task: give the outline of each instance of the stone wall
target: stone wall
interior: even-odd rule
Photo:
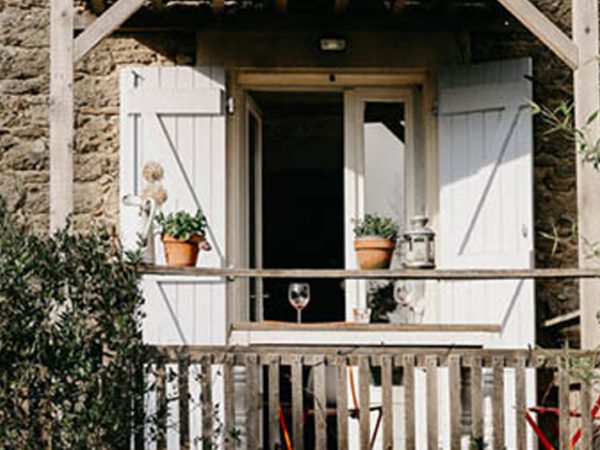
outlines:
[[[0,193],[6,200],[11,209],[26,214],[40,233],[48,228],[49,218],[48,102],[49,86],[49,0],[0,0]],[[193,64],[195,56],[195,34],[154,33],[146,35],[116,35],[106,40],[77,64],[75,78],[76,124],[74,162],[75,167],[74,220],[76,227],[96,220],[116,229],[118,218],[118,133],[119,68],[126,65],[179,64]]]

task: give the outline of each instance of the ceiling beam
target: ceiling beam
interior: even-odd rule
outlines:
[[[74,61],[77,61],[93,48],[103,39],[109,35],[114,31],[135,13],[143,4],[145,0],[119,0],[99,17],[74,40]]]
[[[572,69],[576,69],[579,64],[579,58],[577,45],[539,10],[528,0],[498,0],[515,18],[548,47],[562,60]]]
[[[406,0],[394,0],[392,7],[392,11],[394,14],[398,14],[405,8],[406,4]]]
[[[275,7],[276,11],[283,14],[284,13],[287,11],[288,3],[288,1],[286,0],[275,0]]]
[[[334,13],[337,14],[342,14],[346,9],[348,5],[349,1],[350,0],[335,0],[334,5]]]

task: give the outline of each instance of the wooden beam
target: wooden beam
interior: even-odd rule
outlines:
[[[348,5],[349,1],[350,0],[335,0],[334,5],[334,13],[337,14],[342,14],[346,9]]]
[[[286,12],[287,10],[288,5],[288,1],[286,0],[275,0],[275,7],[276,11],[282,14]]]
[[[113,32],[137,11],[143,4],[145,0],[119,0],[114,4],[87,28],[75,39],[74,50],[74,60],[77,61],[82,57],[102,40]]]
[[[52,0],[50,6],[50,89],[49,126],[50,184],[49,188],[50,212],[50,232],[65,226],[68,215],[73,211],[73,154],[74,116],[73,86],[74,70],[73,45],[73,0]]]
[[[392,7],[392,11],[394,14],[398,14],[405,8],[406,4],[406,0],[394,0]]]
[[[588,124],[588,118],[600,108],[600,75],[598,63],[599,45],[598,4],[597,0],[573,0],[572,7],[574,40],[579,49],[579,67],[574,72],[575,123],[578,128],[585,130],[585,137],[593,147],[600,137],[600,123],[597,119]],[[587,256],[586,242],[600,243],[600,207],[598,203],[600,196],[600,174],[590,163],[584,163],[581,153],[577,150],[577,187],[579,250],[579,264],[581,268],[600,267],[600,260]],[[581,334],[582,348],[596,348],[600,343],[600,326],[597,318],[600,310],[600,280],[581,280],[580,285]]]
[[[505,279],[555,279],[578,278],[600,278],[600,268],[580,269],[527,269],[465,270],[461,269],[455,270],[356,270],[334,269],[247,269],[225,268],[190,267],[184,268],[164,266],[140,265],[139,270],[141,274],[172,276],[248,278],[265,278],[274,279],[278,278],[355,279],[395,279],[418,280],[472,280]]]
[[[577,47],[573,41],[564,33],[528,0],[498,0],[505,8],[533,34],[547,46],[572,69],[577,68],[579,59]]]
[[[543,328],[564,328],[579,324],[581,318],[581,314],[580,309],[576,311],[570,312],[565,314],[548,319],[543,322]]]

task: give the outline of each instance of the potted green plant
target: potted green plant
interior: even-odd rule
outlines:
[[[155,216],[155,221],[160,230],[167,263],[167,265],[175,267],[192,267],[196,265],[197,260],[200,248],[207,251],[212,249],[206,240],[205,234],[207,226],[206,218],[199,209],[195,215],[182,211],[166,214],[160,212]]]
[[[392,218],[386,217],[371,213],[366,215],[362,218],[354,220],[354,226],[355,240],[354,245],[357,255],[358,263],[361,269],[365,270],[380,269],[388,268],[390,263],[399,229],[398,226]]]

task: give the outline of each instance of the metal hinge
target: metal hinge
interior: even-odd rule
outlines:
[[[234,98],[232,97],[227,97],[226,102],[226,109],[228,114],[234,114],[235,109]]]

